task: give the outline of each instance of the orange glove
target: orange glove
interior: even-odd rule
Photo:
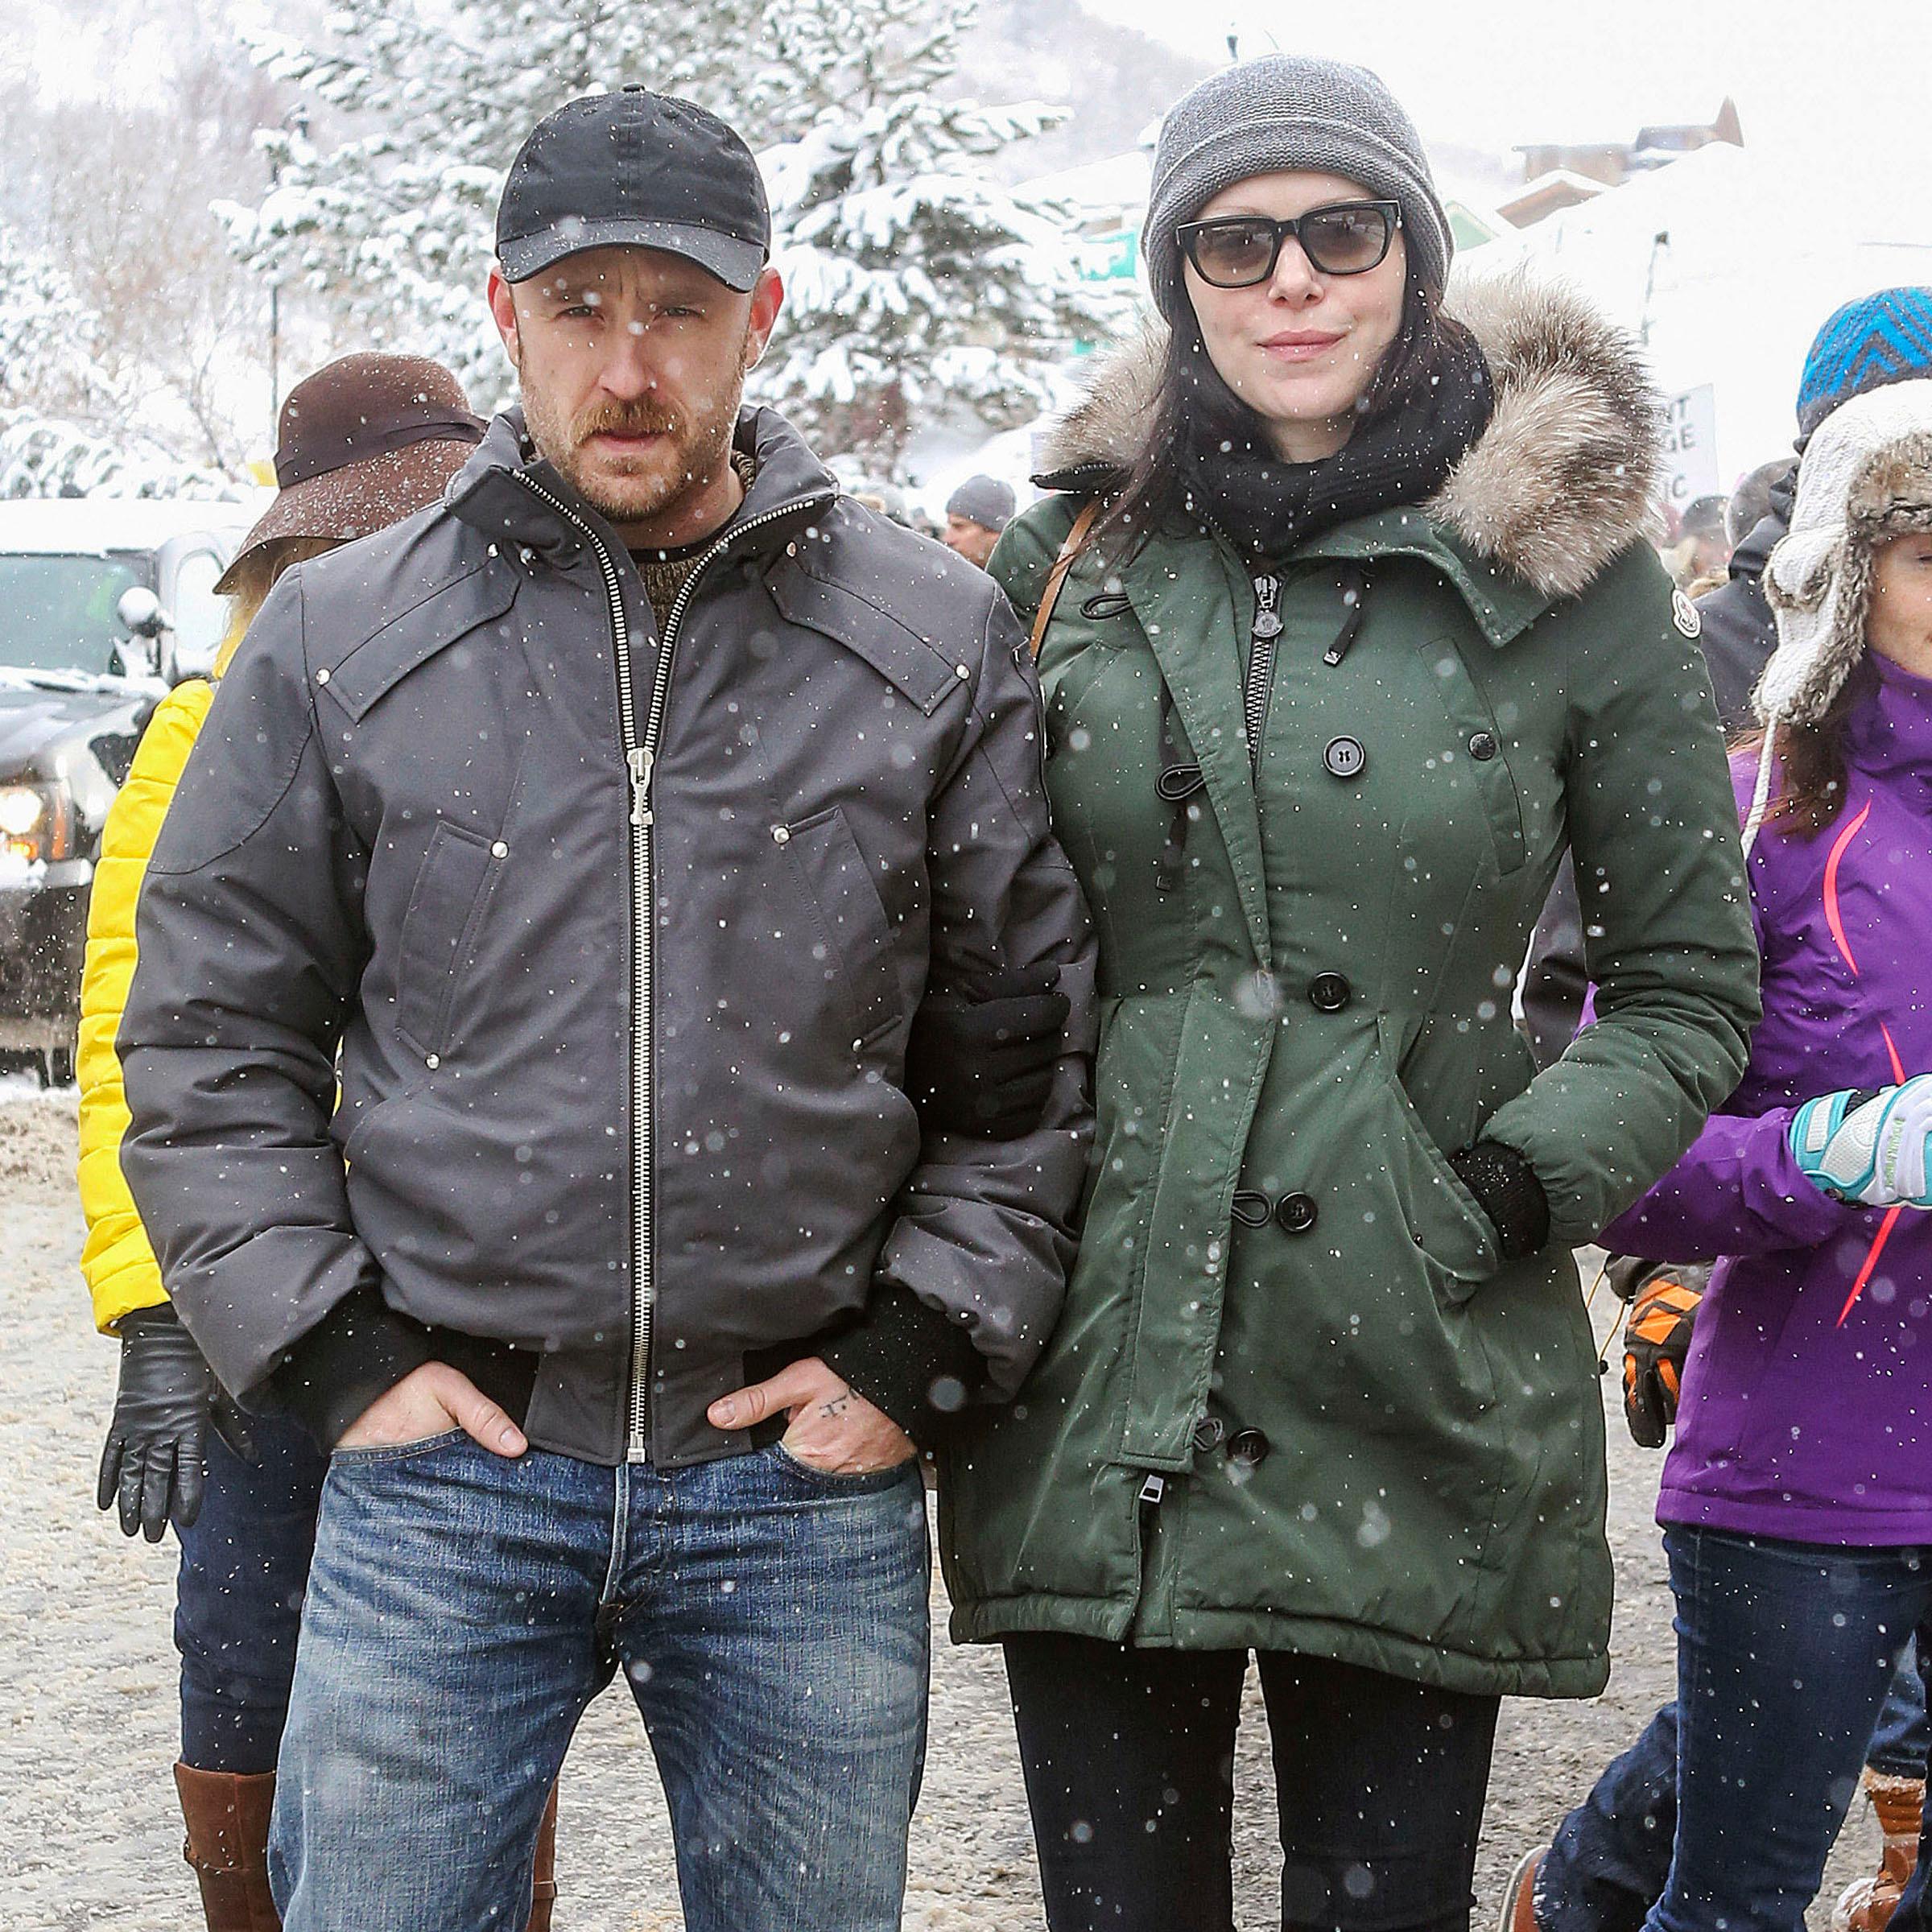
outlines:
[[[1635,1442],[1645,1447],[1660,1447],[1676,1418],[1682,1373],[1697,1313],[1708,1282],[1709,1269],[1697,1266],[1664,1266],[1645,1276],[1635,1290],[1624,1333],[1624,1390],[1626,1420]]]

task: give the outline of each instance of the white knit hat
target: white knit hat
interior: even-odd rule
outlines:
[[[1818,723],[1864,652],[1876,547],[1893,536],[1932,530],[1932,379],[1913,379],[1852,397],[1827,415],[1804,448],[1789,534],[1773,549],[1762,582],[1776,618],[1779,641],[1752,695],[1755,710],[1765,723]]]

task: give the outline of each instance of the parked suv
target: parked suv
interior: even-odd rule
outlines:
[[[89,897],[103,823],[156,704],[174,683],[211,671],[225,620],[225,601],[213,588],[251,520],[248,504],[92,499],[0,501],[0,1057],[31,1056],[43,1081],[71,1082]]]

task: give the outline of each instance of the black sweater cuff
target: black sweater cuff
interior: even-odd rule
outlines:
[[[923,1448],[941,1439],[984,1378],[983,1361],[965,1329],[898,1284],[881,1280],[861,1321],[819,1345],[812,1352]]]
[[[325,1451],[330,1451],[369,1405],[422,1364],[436,1358],[428,1329],[390,1308],[378,1289],[365,1287],[348,1295],[294,1344],[271,1382],[283,1406]]]
[[[1496,1229],[1500,1253],[1506,1262],[1525,1259],[1542,1251],[1550,1238],[1550,1216],[1546,1195],[1532,1166],[1517,1150],[1497,1141],[1480,1139],[1473,1146],[1450,1156],[1448,1163]]]

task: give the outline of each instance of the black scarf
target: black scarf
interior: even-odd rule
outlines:
[[[1231,446],[1211,431],[1187,439],[1179,453],[1179,469],[1189,507],[1258,559],[1280,559],[1302,542],[1344,523],[1398,505],[1418,505],[1436,493],[1488,423],[1495,395],[1488,368],[1472,341],[1459,332],[1445,338],[1438,378],[1419,397],[1395,402],[1360,425],[1342,451],[1310,464],[1286,463],[1264,440],[1237,438]]]

